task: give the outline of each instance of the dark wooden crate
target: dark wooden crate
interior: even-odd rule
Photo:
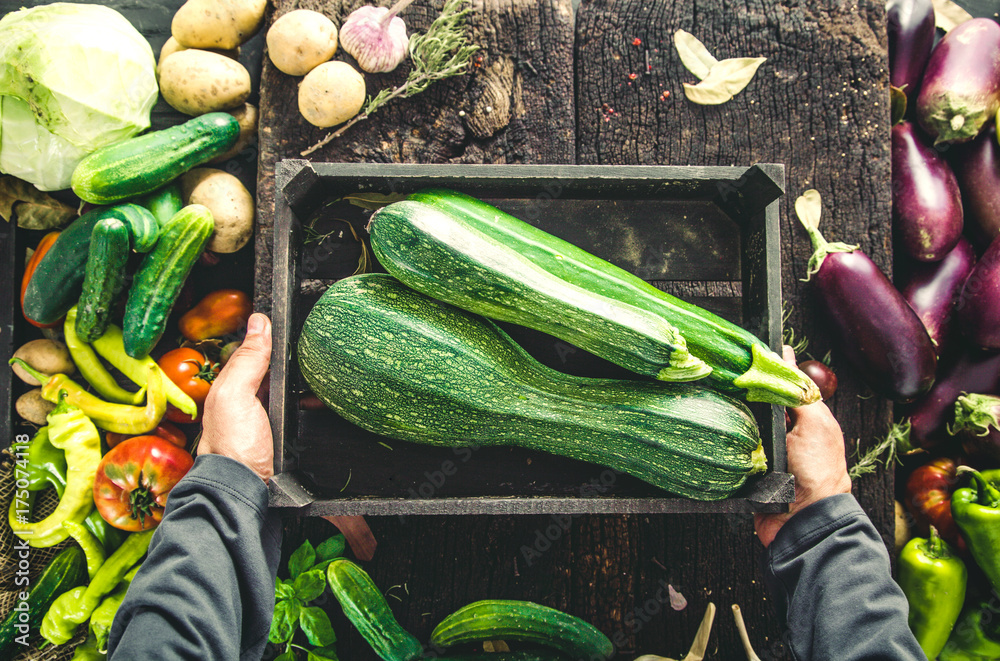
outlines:
[[[793,477],[786,473],[784,415],[780,406],[750,404],[761,429],[770,471],[753,479],[732,498],[711,503],[672,497],[646,483],[599,466],[517,448],[436,448],[385,438],[363,431],[329,410],[299,410],[299,397],[309,391],[298,369],[295,348],[303,320],[326,285],[353,272],[361,249],[341,220],[349,222],[363,238],[367,211],[336,199],[358,193],[407,193],[426,186],[445,186],[477,196],[618,265],[664,289],[740,323],[780,351],[781,303],[778,204],[784,185],[783,165],[763,164],[750,167],[425,165],[325,164],[290,159],[277,164],[272,294],[274,347],[270,384],[269,410],[275,445],[275,477],[270,481],[271,504],[309,515],[487,513],[626,513],[783,511],[794,498]],[[505,329],[541,362],[573,374],[629,378],[629,373],[586,352],[541,333],[504,324]],[[304,225],[313,224],[340,236],[304,247]]]

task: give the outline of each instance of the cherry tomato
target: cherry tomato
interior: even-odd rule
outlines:
[[[823,400],[827,400],[833,396],[837,390],[838,382],[837,376],[830,367],[820,361],[810,360],[798,364],[798,368],[813,380],[819,389]]]
[[[935,525],[942,539],[962,550],[966,549],[952,516],[951,505],[952,494],[958,485],[957,463],[953,458],[941,457],[920,466],[912,472],[906,483],[906,499],[903,506],[913,515],[920,534],[927,535],[929,525]]]
[[[55,231],[45,235],[40,241],[32,255],[26,263],[20,291],[20,301],[23,315],[23,305],[26,289],[31,278],[41,260],[55,242],[61,232]],[[51,328],[63,325],[61,320],[51,324],[41,324],[29,318],[25,315],[25,319],[31,324],[39,328]]]
[[[204,297],[197,305],[182,316],[179,322],[180,333],[189,341],[196,342],[235,333],[245,327],[248,319],[252,312],[252,306],[248,296],[240,290],[226,289],[213,292]]]
[[[169,492],[193,465],[194,460],[188,452],[157,436],[138,436],[123,441],[110,450],[99,463],[93,490],[94,503],[101,517],[113,527],[128,531],[148,530],[157,526],[161,520]]]
[[[154,430],[145,435],[152,435],[162,438],[183,449],[187,447],[187,438],[185,433],[175,425],[165,420],[161,421]],[[136,436],[137,435],[131,435],[108,432],[106,438],[109,448],[113,448],[123,441]]]
[[[193,418],[183,413],[174,407],[169,406],[166,415],[168,420],[178,423],[199,422],[203,413],[205,399],[219,369],[217,363],[212,363],[200,352],[190,348],[182,347],[168,352],[159,359],[158,364],[173,383],[194,400],[198,408],[197,415]]]

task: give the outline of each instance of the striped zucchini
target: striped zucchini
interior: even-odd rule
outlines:
[[[107,326],[112,305],[124,287],[126,263],[128,259],[130,239],[128,227],[118,218],[109,216],[99,221],[92,232],[81,295],[77,307],[75,330],[78,337],[84,342],[89,343],[102,335]]]
[[[417,639],[398,624],[384,597],[367,573],[351,561],[343,558],[337,558],[328,565],[326,572],[331,591],[342,607],[347,617],[383,661],[409,661],[422,658],[424,649]]]
[[[435,627],[431,635],[431,645],[447,648],[458,644],[488,640],[497,640],[527,642],[551,647],[576,659],[597,661],[611,659],[615,652],[613,644],[603,633],[587,622],[558,610],[527,601],[497,600],[483,600],[464,606],[447,617]]]
[[[385,206],[373,215],[369,227],[373,249],[382,266],[405,284],[432,297],[494,319],[512,322],[554,335],[635,372],[667,381],[692,381],[708,375],[711,370],[704,362],[690,355],[679,331],[663,318],[593,290],[578,286],[546,271],[493,236],[473,228],[456,214],[445,213],[421,202],[405,200]]]
[[[124,347],[127,354],[135,359],[148,355],[163,334],[169,314],[190,271],[201,255],[214,229],[214,219],[208,208],[195,204],[183,208],[164,226],[154,249],[144,257],[134,278],[129,293],[123,321]]]
[[[383,266],[407,284],[437,298],[484,315],[529,326],[519,312],[499,317],[487,289],[481,295],[478,281],[484,270],[489,278],[505,277],[530,283],[520,275],[526,262],[558,279],[615,301],[618,305],[638,309],[670,323],[684,339],[688,352],[712,369],[708,377],[713,386],[749,399],[796,407],[820,399],[815,384],[799,370],[787,364],[755,335],[701,308],[671,296],[626,271],[468,195],[444,189],[425,189],[409,196],[409,200],[431,208],[443,217],[406,209],[402,212],[382,210],[372,218],[372,245]],[[457,263],[447,266],[460,276],[445,282],[439,267],[446,262],[436,255],[446,250]],[[472,240],[478,248],[459,251],[459,247]],[[547,316],[560,317],[564,311],[551,307]],[[390,220],[388,228],[379,228],[382,219]],[[489,251],[489,257],[478,251],[480,245]],[[426,222],[440,226],[430,230],[425,228]],[[609,336],[608,342],[620,342],[618,336]],[[444,244],[431,249],[426,243]]]
[[[700,386],[574,377],[539,364],[491,322],[416,292],[386,274],[364,274],[338,281],[321,297],[305,320],[298,347],[299,366],[314,394],[346,419],[370,431],[398,439],[441,446],[516,445],[598,464],[623,471],[673,493],[701,500],[728,498],[753,473],[764,471],[766,462],[755,421],[745,406],[727,396]]]

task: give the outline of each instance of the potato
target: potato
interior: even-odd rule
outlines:
[[[234,109],[243,104],[251,92],[251,81],[248,71],[239,63],[219,54],[197,49],[187,49],[169,55],[164,61],[160,71],[160,91],[165,101],[177,110],[188,115],[197,116],[210,112]]]
[[[170,37],[165,43],[160,52],[156,70],[158,74],[164,60],[170,55],[183,50],[187,50],[187,48],[179,44],[175,38]],[[240,48],[237,47],[233,49],[204,49],[224,56],[234,60],[239,60]]]
[[[259,113],[256,107],[248,103],[239,108],[228,112],[238,120],[240,127],[240,133],[234,146],[222,154],[207,162],[213,164],[225,161],[235,157],[249,147],[256,147],[258,137],[257,133]]]
[[[338,32],[336,26],[327,16],[315,11],[300,8],[283,15],[274,22],[267,32],[266,41],[270,60],[281,72],[295,76],[304,75],[319,65],[330,60],[336,52],[338,43]]]
[[[60,342],[48,339],[38,339],[27,342],[14,352],[13,357],[21,359],[37,371],[50,375],[61,373],[69,375],[74,373],[76,369],[67,347]],[[42,385],[32,377],[19,365],[13,364],[13,370],[22,381],[29,385],[36,386]]]
[[[209,168],[195,168],[181,177],[182,198],[185,204],[202,204],[211,210],[215,223],[215,229],[205,249],[218,253],[233,253],[246,245],[253,233],[255,207],[253,198],[237,177],[221,170]]]
[[[55,408],[54,404],[42,398],[42,392],[40,388],[35,388],[25,393],[18,398],[15,403],[15,411],[20,417],[29,422],[36,425],[43,426],[47,424],[47,415]]]
[[[298,94],[299,109],[304,118],[313,125],[322,128],[334,126],[348,120],[360,111],[364,104],[366,91],[365,81],[362,75],[350,65],[341,61],[333,61],[321,64],[308,73],[300,84]]]
[[[207,48],[230,49],[246,42],[260,29],[268,0],[188,0],[174,15],[171,26],[171,33],[178,43],[188,48]]]

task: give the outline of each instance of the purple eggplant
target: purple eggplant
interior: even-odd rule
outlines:
[[[933,46],[935,35],[935,18],[932,0],[888,0],[886,4],[889,52],[890,80],[891,85],[903,90],[911,104],[916,98],[922,76]]]
[[[949,161],[956,176],[962,195],[967,231],[980,249],[985,249],[993,239],[1000,234],[1000,146],[997,142],[996,127],[995,122],[990,122],[973,141],[959,145],[949,152]]]
[[[958,397],[955,406],[954,424],[949,427],[949,432],[960,439],[965,454],[971,459],[994,464],[1000,462],[1000,397],[974,393]]]
[[[948,440],[947,427],[953,417],[955,403],[960,395],[970,392],[1000,395],[1000,352],[985,352],[967,347],[959,356],[955,362],[946,368],[926,395],[903,409],[903,415],[909,418],[909,443],[916,448],[930,448]]]
[[[933,344],[920,320],[902,296],[870,258],[854,246],[838,243],[828,243],[819,232],[819,212],[813,217],[800,212],[800,217],[810,236],[815,251],[809,263],[809,272],[830,319],[830,327],[840,350],[867,385],[880,394],[895,401],[911,401],[929,390],[933,384],[936,366],[936,356]]]
[[[939,262],[917,264],[908,277],[902,295],[921,320],[934,343],[939,357],[947,353],[953,343],[955,324],[955,305],[962,287],[976,263],[975,250],[963,236],[951,251]]]
[[[960,327],[971,343],[985,349],[1000,349],[1000,235],[990,244],[966,280],[956,305]]]
[[[903,121],[891,128],[892,178],[892,206],[893,224],[897,245],[916,260],[927,262],[940,260],[953,249],[961,235],[963,227],[963,211],[960,190],[956,179],[946,161],[912,123]]]
[[[921,126],[934,138],[936,144],[968,141],[976,137],[985,122],[994,116],[1000,106],[1000,25],[988,18],[975,18],[959,25],[946,34],[933,50],[924,72],[917,100],[916,115]]]

